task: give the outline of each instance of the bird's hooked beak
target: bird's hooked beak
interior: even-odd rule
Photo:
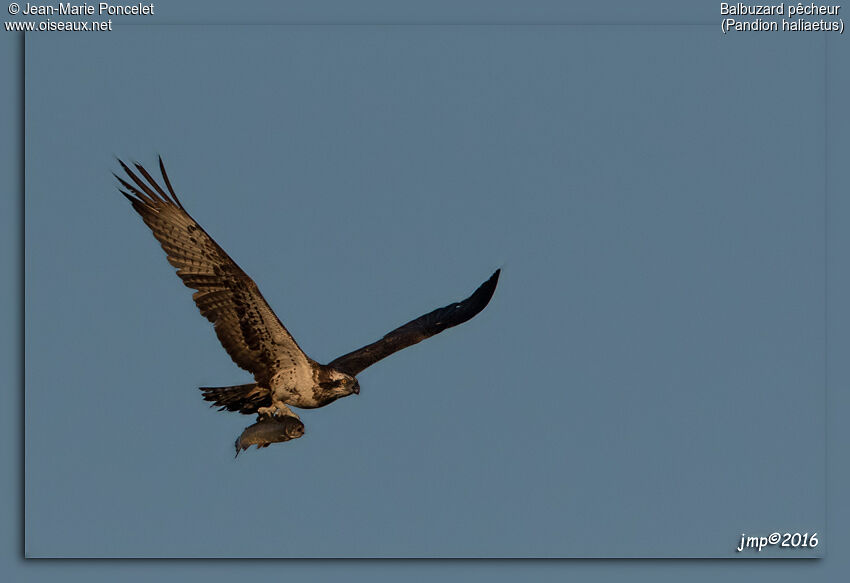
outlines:
[[[360,382],[355,379],[352,389],[354,394],[360,394],[360,387],[359,383]]]

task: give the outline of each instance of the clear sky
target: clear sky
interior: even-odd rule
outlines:
[[[194,27],[126,28],[104,37],[31,37],[27,53],[27,76],[27,552],[39,556],[729,556],[742,533],[824,529],[825,275],[823,69],[809,65],[824,56],[818,36],[721,38],[716,30],[694,28],[448,27]],[[195,387],[249,381],[229,360],[145,227],[113,187],[114,154],[152,165],[161,153],[183,204],[250,275],[308,354],[325,362],[434,307],[462,298],[499,266],[503,279],[491,305],[477,319],[384,361],[361,375],[362,394],[305,414],[306,437],[232,460],[232,440],[252,418],[208,410]]]

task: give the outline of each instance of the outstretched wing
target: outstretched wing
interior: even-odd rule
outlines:
[[[484,309],[492,297],[498,282],[500,270],[498,270],[469,297],[457,303],[453,303],[424,315],[390,332],[378,341],[335,359],[327,365],[344,373],[354,376],[378,361],[396,352],[441,332],[446,329],[468,321]]]
[[[136,175],[129,167],[119,160],[130,182],[115,175],[122,187],[121,191],[151,230],[185,285],[196,290],[192,297],[202,315],[213,323],[219,340],[235,363],[253,374],[258,383],[267,385],[270,377],[279,368],[309,366],[309,360],[263,298],[257,286],[185,210],[175,194],[160,157],[159,164],[168,195],[141,165],[134,164],[143,179]]]

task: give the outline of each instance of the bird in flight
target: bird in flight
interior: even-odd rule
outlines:
[[[192,297],[202,315],[211,322],[222,345],[237,365],[253,374],[255,382],[226,387],[201,387],[204,399],[223,410],[257,415],[257,422],[244,430],[235,443],[236,455],[253,444],[259,448],[301,437],[305,426],[290,407],[309,409],[323,407],[342,397],[361,392],[356,376],[367,367],[396,352],[471,319],[486,307],[494,293],[500,273],[499,269],[466,299],[432,311],[393,330],[377,341],[339,357],[327,364],[320,364],[305,354],[272,310],[254,282],[186,211],[176,195],[160,157],[159,167],[167,193],[141,164],[134,164],[137,173],[118,159],[127,179],[114,174],[120,185],[120,191],[151,230],[185,285],[196,290]]]

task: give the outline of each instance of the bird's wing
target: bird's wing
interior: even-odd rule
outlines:
[[[484,309],[493,295],[498,281],[500,270],[498,270],[471,295],[459,303],[453,303],[424,315],[386,334],[382,339],[333,360],[328,366],[345,373],[354,376],[378,361],[396,352],[441,332],[446,329],[468,321]]]
[[[196,290],[192,297],[202,315],[213,323],[219,340],[237,365],[253,374],[258,383],[266,384],[276,369],[305,366],[309,360],[263,298],[256,284],[226,253],[185,210],[175,194],[160,157],[159,164],[168,195],[141,165],[134,164],[142,179],[126,165],[118,160],[130,181],[115,175],[122,187],[121,191],[151,230],[185,285]]]

